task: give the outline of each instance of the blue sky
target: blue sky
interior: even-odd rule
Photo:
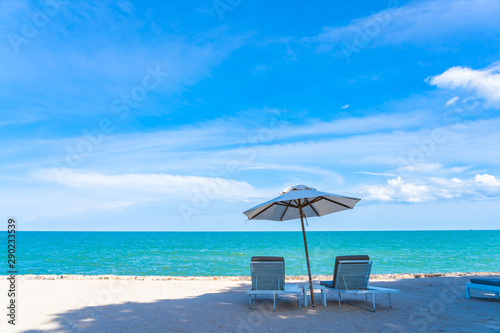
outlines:
[[[408,1],[325,1],[308,4],[297,1],[91,1],[76,4],[69,1],[0,1],[0,141],[0,207],[3,217],[16,216],[21,230],[299,230],[296,222],[246,221],[243,211],[273,197],[288,185],[305,184],[324,191],[362,198],[357,208],[310,221],[309,230],[497,229],[500,206],[500,20],[500,2],[492,0]]]

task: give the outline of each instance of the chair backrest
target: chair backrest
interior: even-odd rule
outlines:
[[[251,264],[252,290],[284,290],[285,278],[285,274],[284,257],[252,257]]]
[[[336,279],[333,283],[335,289],[346,290],[363,290],[367,289],[371,272],[372,261],[368,260],[342,260],[338,262]]]
[[[333,285],[335,285],[339,261],[344,260],[354,261],[355,260],[360,260],[364,261],[369,260],[369,256],[367,255],[350,255],[346,256],[337,256],[335,260],[334,270],[333,279]]]

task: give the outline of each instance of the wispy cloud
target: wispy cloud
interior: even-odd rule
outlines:
[[[272,69],[272,66],[265,64],[259,64],[261,65],[257,65],[252,71],[252,74],[257,74],[257,73],[266,71]]]
[[[404,172],[408,172],[414,174],[435,174],[433,175],[451,174],[462,173],[470,169],[469,165],[460,167],[456,166],[449,168],[444,167],[441,163],[417,163],[416,164],[405,166],[399,169]]]
[[[363,174],[379,176],[393,177],[397,177],[397,175],[396,174],[388,173],[382,173],[370,172],[360,171],[355,173]]]
[[[99,115],[108,115],[112,112],[111,103],[115,98],[121,98],[142,82],[147,67],[158,68],[167,74],[160,84],[135,111],[130,113],[130,118],[172,113],[176,106],[183,103],[182,98],[185,89],[209,77],[214,69],[244,43],[247,38],[244,34],[229,34],[227,29],[215,27],[192,34],[174,34],[163,30],[150,13],[135,10],[129,1],[111,2],[96,2],[74,3],[59,6],[57,13],[42,29],[31,22],[32,28],[39,32],[36,38],[29,39],[29,43],[19,45],[19,51],[15,54],[8,42],[0,43],[0,63],[11,65],[1,67],[3,103],[15,109],[22,108],[25,115],[53,117],[57,115],[62,122],[65,116],[73,117]],[[0,25],[1,34],[13,33],[22,36],[23,27],[35,17],[46,15],[43,4],[28,5],[26,1],[24,6],[14,6],[15,15],[8,19],[10,24],[5,26]],[[46,84],[48,77],[51,84]],[[13,112],[12,118],[18,113]]]
[[[500,23],[497,18],[500,13],[500,2],[493,0],[455,0],[449,1],[442,0],[438,1],[411,2],[405,6],[397,7],[393,6],[396,2],[390,2],[391,6],[370,16],[357,19],[345,26],[325,27],[319,35],[304,39],[303,42],[320,44],[318,51],[332,51],[341,52],[340,45],[356,49],[403,43],[430,43],[434,40],[453,37],[457,34],[467,34],[472,38],[472,32],[484,29],[492,31],[500,27]]]
[[[170,208],[174,217],[179,215],[179,206],[192,202],[194,207],[199,210],[208,208],[204,204],[200,209],[200,203],[216,205],[226,201],[245,202],[249,200],[263,200],[279,190],[275,188],[256,188],[243,181],[224,178],[145,173],[106,174],[82,170],[64,170],[64,176],[62,180],[58,174],[62,171],[49,168],[34,171],[30,177],[32,182],[43,188],[52,201],[41,200],[43,208],[38,207],[40,202],[34,203],[29,211],[34,209],[43,216],[50,216],[55,215],[62,216],[76,212],[82,213],[97,210],[111,211],[116,210],[129,209],[146,205],[157,207],[164,205]],[[21,200],[17,192],[13,192],[13,199]],[[35,200],[27,196],[25,200]],[[19,203],[10,204],[16,207]]]
[[[422,127],[427,124],[430,114],[422,111],[414,111],[416,112],[396,113],[385,115],[379,115],[360,117],[346,117],[337,119],[330,121],[321,121],[313,120],[303,125],[296,125],[279,133],[278,137],[286,138],[306,136],[318,136],[322,135],[335,136],[345,136],[388,131],[399,130]]]
[[[446,141],[424,148],[430,150],[423,160],[404,167],[404,171],[421,174],[425,173],[464,172],[474,164],[497,165],[500,160],[500,153],[495,147],[500,135],[496,129],[500,124],[500,119],[480,120],[431,128],[422,127],[430,122],[424,113],[417,112],[404,115],[358,117],[324,122],[312,121],[308,124],[286,125],[275,131],[252,125],[248,126],[238,118],[211,121],[174,129],[147,133],[108,135],[93,152],[83,157],[82,167],[105,173],[125,173],[132,169],[142,173],[160,173],[209,176],[218,170],[224,170],[228,162],[236,162],[240,168],[265,168],[271,170],[287,170],[293,172],[315,173],[319,176],[327,176],[324,170],[328,170],[330,179],[341,179],[339,171],[346,167],[355,172],[366,170],[366,166],[376,166],[391,174],[399,167],[400,159],[407,158],[432,136],[433,130],[447,133]],[[63,167],[68,149],[76,149],[82,141],[89,140],[83,136],[61,140],[41,140],[37,142],[22,142],[3,151],[5,157],[17,154],[30,157],[32,168],[47,167]],[[21,159],[17,162],[25,168],[30,166]],[[41,149],[45,151],[44,157],[36,157]],[[262,133],[266,134],[264,140],[257,139]],[[452,171],[442,165],[455,167]],[[479,151],[488,151],[488,154],[478,154]]]
[[[109,175],[93,172],[88,172],[72,170],[64,170],[65,175],[63,179],[59,178],[56,170],[50,169],[43,169],[34,173],[33,177],[40,180],[57,183],[66,187],[82,189],[97,193],[106,190],[124,191],[126,193],[136,194],[139,193],[153,195],[163,194],[176,195],[192,195],[192,190],[205,187],[208,184],[218,184],[219,187],[224,189],[218,197],[221,199],[230,199],[251,197],[256,195],[255,189],[246,182],[228,179],[208,177],[186,176],[163,174],[123,174]]]
[[[284,171],[308,175],[314,175],[322,177],[326,177],[331,184],[339,185],[343,183],[343,179],[340,174],[331,170],[324,169],[319,167],[314,167],[298,165],[288,164],[270,164],[265,162],[261,163],[256,162],[254,166],[245,167],[244,169],[249,170],[263,170]]]
[[[454,104],[455,103],[459,100],[459,97],[457,96],[454,97],[448,100],[445,104],[445,106],[449,106]]]

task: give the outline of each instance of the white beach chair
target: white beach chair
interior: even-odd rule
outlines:
[[[372,261],[370,261],[368,256],[340,256],[336,258],[333,281],[321,281],[320,284],[325,286],[326,290],[337,292],[339,301],[339,308],[342,302],[356,306],[375,313],[376,308],[375,303],[375,294],[388,294],[389,302],[389,307],[392,308],[390,296],[391,293],[399,293],[399,290],[393,289],[370,286],[369,283],[370,274],[371,274]],[[372,294],[373,309],[366,308],[353,303],[342,300],[342,296],[347,294],[365,294],[365,299],[368,300],[368,294]]]
[[[500,279],[492,279],[472,278],[469,283],[465,283],[466,291],[466,295],[467,299],[470,299],[471,295],[470,294],[470,289],[475,289],[479,290],[490,291],[494,293],[495,294],[495,298],[500,298]]]
[[[249,300],[249,308],[251,308],[251,302],[252,294],[255,298],[259,295],[271,295],[273,298],[274,311],[276,311],[276,303],[279,295],[291,294],[295,294],[301,307],[302,290],[295,284],[285,284],[285,274],[284,257],[252,257],[250,267],[251,265],[251,270],[252,288],[247,291],[247,293]]]

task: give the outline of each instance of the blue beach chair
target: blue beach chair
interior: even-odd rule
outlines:
[[[367,255],[358,255],[354,256],[337,256],[335,262],[333,281],[321,281],[320,284],[326,288],[324,289],[338,293],[339,306],[340,308],[342,302],[356,306],[369,311],[375,312],[375,294],[380,293],[387,293],[389,300],[389,307],[391,307],[390,293],[399,293],[399,290],[386,288],[375,287],[369,285],[369,280],[371,272],[372,262]],[[353,303],[342,300],[342,295],[356,295],[359,294],[364,294],[367,301],[368,299],[367,294],[372,294],[372,299],[373,309],[366,308]]]
[[[276,311],[276,303],[279,295],[291,294],[295,294],[301,307],[302,290],[295,284],[285,284],[285,265],[283,257],[275,257],[261,256],[259,257],[252,257],[250,266],[251,268],[251,272],[252,288],[247,291],[247,293],[249,300],[249,308],[251,308],[251,296],[257,297],[257,295],[271,295],[273,298],[274,311]]]
[[[472,278],[469,283],[465,283],[466,291],[466,295],[467,299],[470,299],[471,295],[470,294],[470,290],[473,289],[493,292],[495,294],[495,298],[500,298],[500,279],[492,279],[476,278]]]

